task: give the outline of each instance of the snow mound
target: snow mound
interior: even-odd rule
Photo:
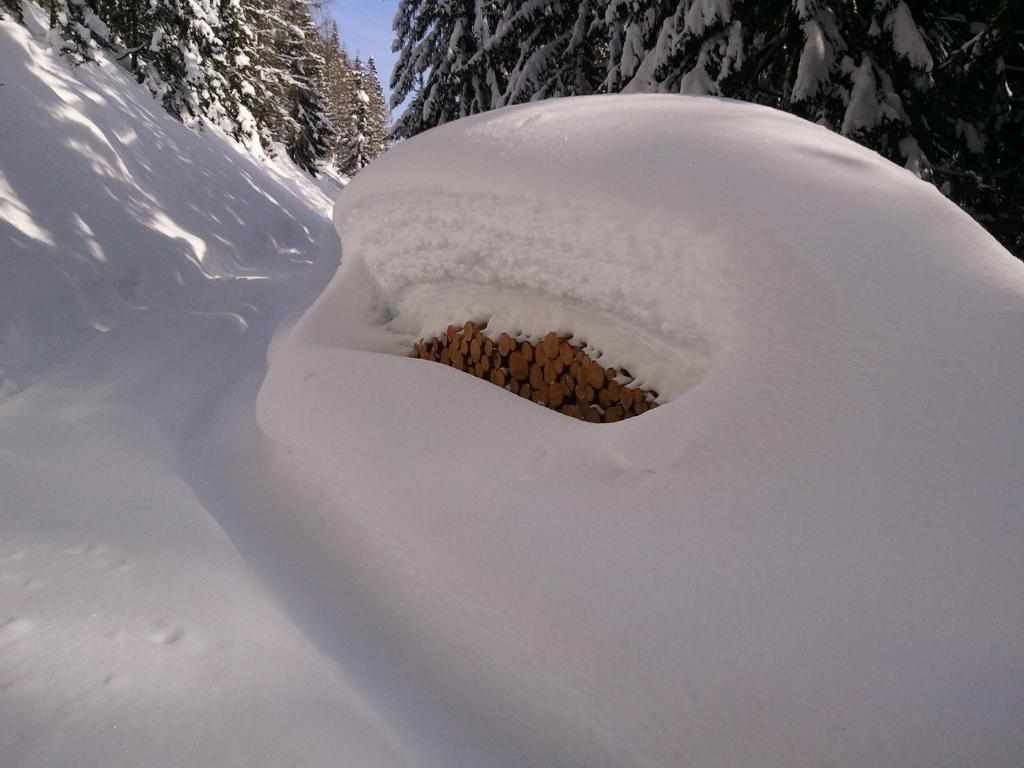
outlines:
[[[516,107],[459,121],[398,145],[342,192],[334,214],[344,248],[342,269],[305,318],[273,347],[256,414],[269,442],[269,469],[294,521],[321,544],[321,566],[333,575],[324,606],[363,584],[372,617],[361,629],[372,655],[388,681],[391,711],[437,764],[641,766],[1019,765],[1024,756],[1019,717],[1024,708],[1024,476],[1019,467],[1024,428],[1024,268],[967,216],[913,175],[823,128],[765,108],[678,95],[567,99]],[[569,420],[446,367],[391,355],[454,319],[494,315],[527,332],[537,325],[614,347],[613,334],[651,339],[650,372],[678,377],[673,401],[637,419],[601,427]]]

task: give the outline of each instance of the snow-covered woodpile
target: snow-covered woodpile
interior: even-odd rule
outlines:
[[[430,339],[422,339],[414,344],[412,356],[444,364],[484,379],[513,393],[566,415],[594,423],[615,422],[644,413],[657,406],[658,393],[635,386],[633,377],[625,369],[605,368],[589,354],[590,348],[550,332],[542,338],[526,336],[515,338],[503,332],[495,340],[486,334],[486,329],[468,320],[463,326],[449,325],[444,334]]]

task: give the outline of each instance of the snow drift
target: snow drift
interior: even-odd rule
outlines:
[[[357,606],[365,619],[343,645],[376,671],[377,704],[398,722],[424,764],[621,766],[1018,765],[1024,757],[1020,712],[1024,710],[1024,475],[1019,468],[1024,428],[1024,269],[970,218],[913,175],[823,128],[765,108],[706,98],[627,96],[556,100],[464,119],[398,145],[343,191],[335,210],[344,263],[331,285],[291,333],[278,339],[257,405],[287,529],[304,531],[306,567],[320,574],[320,606]],[[582,336],[666,394],[664,407],[619,425],[592,425],[570,420],[443,366],[401,357],[415,338],[468,318],[527,333],[551,330]]]
[[[175,121],[115,63],[101,54],[99,64],[75,68],[41,44],[43,11],[27,5],[29,29],[0,20],[0,480],[0,764],[5,768],[104,767],[408,765],[397,739],[354,687],[350,673],[314,645],[259,575],[269,562],[238,546],[239,531],[257,529],[260,517],[252,506],[212,503],[244,490],[228,466],[255,464],[239,447],[256,443],[252,407],[270,336],[276,325],[319,293],[337,262],[337,244],[328,217],[332,184],[319,186],[287,163],[258,162],[214,129],[196,134]]]

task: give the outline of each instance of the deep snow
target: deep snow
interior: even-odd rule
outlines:
[[[147,93],[110,61],[73,70],[20,26],[0,21],[0,381],[8,382],[0,400],[0,765],[9,768],[65,766],[268,766],[409,765],[403,746],[355,685],[346,667],[317,648],[257,571],[266,570],[236,544],[259,517],[253,506],[222,507],[233,472],[258,461],[242,449],[259,443],[251,409],[273,328],[318,292],[337,263],[338,244],[327,219],[337,184],[315,184],[286,163],[261,163],[213,130],[197,135],[169,118]],[[42,39],[37,9],[30,8],[30,23]]]
[[[271,443],[270,468],[294,526],[317,540],[321,568],[334,574],[330,605],[358,584],[373,592],[374,622],[362,627],[379,660],[417,669],[417,682],[481,740],[470,746],[450,734],[432,744],[439,764],[620,766],[1016,766],[1024,759],[1024,624],[1019,610],[1024,593],[1024,268],[968,217],[913,175],[825,129],[772,110],[726,101],[669,95],[562,99],[460,120],[397,146],[344,190],[334,211],[344,259],[334,281],[290,334],[276,342],[256,413]],[[667,395],[663,408],[617,425],[589,425],[560,416],[450,368],[401,356],[416,338],[493,314],[492,327],[534,335],[553,330],[583,338]]]
[[[297,316],[331,279],[341,246],[327,218],[338,187],[310,181],[286,164],[258,163],[213,130],[198,136],[173,121],[112,63],[72,70],[18,26],[0,21],[0,360],[7,393],[0,406],[0,766],[212,766],[1018,766],[1024,758],[1019,712],[1024,711],[1024,473],[1019,472],[1024,420],[1024,268],[930,186],[831,133],[769,110],[706,99],[627,97],[548,102],[461,121],[395,147],[342,192],[336,212],[345,264],[308,314]],[[664,407],[619,425],[588,425],[537,407],[477,379],[404,356],[414,337],[472,317],[512,331],[576,333],[662,391]]]

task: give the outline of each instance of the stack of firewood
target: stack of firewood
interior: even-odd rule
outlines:
[[[628,371],[602,367],[585,350],[552,332],[540,339],[514,338],[503,332],[494,340],[472,322],[467,322],[462,327],[450,325],[442,336],[415,342],[411,356],[448,365],[481,378],[485,378],[513,393],[570,416],[592,422],[615,422],[643,413],[657,406],[657,392],[636,388]]]

